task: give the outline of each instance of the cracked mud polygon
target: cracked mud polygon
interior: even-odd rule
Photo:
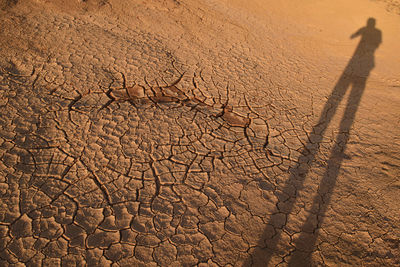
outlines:
[[[0,8],[0,266],[400,266],[400,66],[399,42],[400,4],[397,0],[316,1],[247,1],[181,0],[148,1],[90,0],[85,1],[1,0]]]

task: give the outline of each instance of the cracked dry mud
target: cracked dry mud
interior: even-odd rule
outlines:
[[[380,266],[400,266],[400,260],[400,106],[398,1],[350,1],[258,1],[169,0],[161,1],[16,1],[2,0],[0,7],[0,266]],[[382,43],[375,53],[375,66],[362,89],[352,73],[363,69],[349,61],[359,40],[348,40],[349,36],[365,25],[367,17],[374,17],[383,36]],[[343,85],[353,82],[352,92]]]

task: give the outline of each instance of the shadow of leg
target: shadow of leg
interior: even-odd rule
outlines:
[[[303,226],[309,226],[317,215],[318,225],[312,232],[304,227],[300,233],[295,234],[293,242],[294,244],[295,250],[292,254],[289,264],[289,266],[312,266],[311,254],[318,249],[317,246],[316,241],[318,237],[318,231],[321,227],[327,210],[331,200],[332,194],[338,178],[342,162],[343,162],[345,149],[350,136],[350,130],[354,121],[355,117],[361,98],[363,92],[365,88],[366,78],[362,77],[356,77],[354,80],[353,85],[345,111],[344,115],[340,123],[339,129],[339,133],[336,139],[335,145],[332,149],[327,168],[320,183],[318,193],[314,199],[312,207],[312,210],[317,210],[318,214],[310,214]]]
[[[318,122],[313,128],[307,143],[302,149],[300,158],[298,159],[299,165],[295,168],[290,170],[290,176],[278,195],[279,202],[277,204],[276,213],[270,216],[267,220],[268,224],[273,226],[276,230],[275,235],[271,238],[260,240],[259,245],[259,249],[255,249],[251,255],[251,264],[243,266],[262,266],[275,265],[277,260],[282,261],[284,256],[294,248],[290,244],[290,240],[287,235],[283,235],[283,228],[286,224],[288,215],[293,211],[296,199],[296,195],[303,187],[304,181],[317,154],[319,145],[322,140],[327,127],[335,114],[339,104],[344,96],[351,82],[351,78],[348,74],[343,73],[333,90],[324,107]],[[267,248],[271,253],[266,253],[265,248]],[[278,258],[273,260],[273,257]],[[255,265],[259,263],[262,265]]]

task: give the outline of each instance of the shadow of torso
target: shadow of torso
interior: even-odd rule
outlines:
[[[346,75],[358,77],[368,77],[371,71],[375,66],[374,54],[376,49],[377,49],[382,41],[382,35],[380,30],[372,26],[367,26],[360,29],[350,37],[354,38],[361,35],[361,39],[355,51],[344,72]]]

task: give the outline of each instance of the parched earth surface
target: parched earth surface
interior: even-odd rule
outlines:
[[[148,1],[90,0],[84,1],[2,0],[0,7],[0,266],[360,266],[400,266],[400,28],[399,1],[329,1],[325,0],[283,1],[152,0]],[[369,51],[358,36],[349,37],[365,25],[372,16],[382,36]]]

